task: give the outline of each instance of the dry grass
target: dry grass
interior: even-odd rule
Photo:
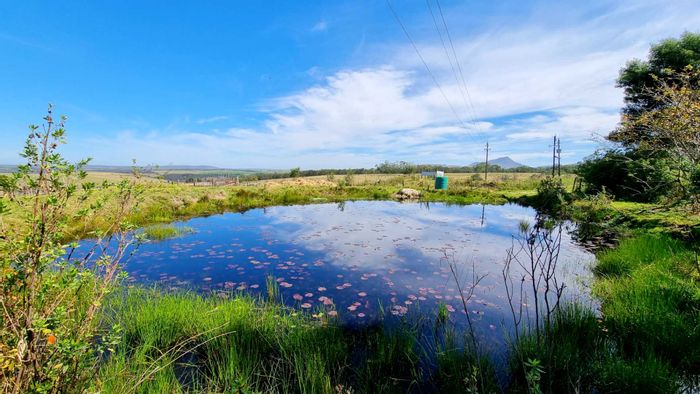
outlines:
[[[406,182],[419,180],[425,183],[432,183],[432,179],[414,174],[409,175],[397,174],[357,174],[352,176],[352,186],[361,186],[381,184]],[[335,175],[331,181],[327,175],[314,176],[295,178],[287,178],[264,180],[253,182],[250,184],[274,186],[324,186],[335,185],[339,181],[345,179],[345,175]],[[502,173],[488,173],[488,179],[489,183],[502,184],[513,182],[518,182],[536,180],[540,180],[546,177],[548,174],[538,173]],[[445,173],[451,184],[459,185],[467,181],[475,182],[484,180],[484,173]],[[564,178],[573,180],[573,176],[565,174]]]

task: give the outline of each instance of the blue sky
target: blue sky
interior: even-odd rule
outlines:
[[[57,113],[68,115],[69,143],[63,152],[71,159],[93,156],[95,164],[129,164],[133,158],[141,164],[200,164],[234,168],[287,168],[370,167],[386,159],[426,163],[467,164],[480,159],[487,138],[495,156],[507,156],[530,165],[548,164],[550,139],[556,132],[562,138],[565,162],[574,162],[592,153],[600,144],[600,137],[616,126],[623,93],[613,85],[619,69],[629,58],[645,57],[652,42],[700,29],[700,1],[502,1],[439,1],[455,50],[455,59],[435,0],[390,1],[428,66],[429,73],[392,14],[386,1],[371,1],[160,2],[130,1],[59,1],[3,2],[0,7],[0,163],[17,163],[28,124],[40,122],[48,102],[54,103]]]

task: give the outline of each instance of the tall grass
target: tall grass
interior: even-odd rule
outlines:
[[[109,323],[121,327],[122,343],[103,365],[94,388],[106,393],[117,392],[285,392],[311,393],[362,392],[403,392],[438,387],[453,388],[455,383],[442,381],[454,378],[460,364],[469,358],[455,349],[451,359],[434,366],[424,363],[426,349],[418,337],[420,331],[406,322],[391,328],[382,324],[356,329],[342,327],[322,314],[319,318],[284,307],[277,303],[238,294],[229,299],[190,293],[164,294],[157,291],[134,288],[112,299]],[[460,390],[464,388],[464,383],[455,381]]]
[[[596,272],[600,277],[594,288],[594,292],[601,299],[604,323],[622,351],[631,356],[645,357],[651,351],[683,372],[700,373],[700,284],[694,254],[682,242],[663,235],[645,234],[622,242],[618,248],[601,254]]]
[[[541,364],[542,372],[538,387],[543,393],[588,392],[621,393],[673,393],[679,391],[681,379],[673,368],[662,358],[650,352],[642,355],[629,355],[617,348],[615,336],[610,334],[591,308],[575,303],[568,303],[555,313],[552,327],[539,340],[533,332],[527,332],[520,336],[520,341],[514,344],[510,357],[511,379],[510,392],[530,392],[526,376],[531,369],[529,362],[537,359]]]
[[[143,234],[148,240],[155,241],[163,240],[167,239],[180,237],[195,232],[193,228],[185,226],[163,225],[153,225],[147,227],[143,229]]]
[[[700,368],[700,286],[692,252],[684,243],[664,235],[642,234],[621,242],[618,248],[599,253],[599,261],[594,270],[597,276],[593,291],[601,305],[600,318],[592,309],[569,303],[556,313],[553,326],[541,338],[525,331],[514,345],[511,357],[512,384],[516,388],[527,387],[528,360],[540,360],[543,373],[539,382],[542,392],[616,392],[672,393],[693,388],[692,380]]]

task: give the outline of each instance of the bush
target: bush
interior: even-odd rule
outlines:
[[[690,177],[690,181],[691,191],[694,195],[700,194],[700,165],[698,165],[693,172]]]
[[[603,192],[613,195],[616,199],[643,202],[649,202],[657,200],[662,196],[669,195],[674,188],[670,187],[676,182],[666,162],[661,158],[649,158],[642,152],[625,152],[613,150],[597,154],[581,163],[576,172],[584,181],[586,185],[585,191],[592,194]]]
[[[563,184],[562,180],[560,178],[548,177],[539,182],[537,189],[537,194],[535,198],[535,203],[536,207],[547,212],[554,213],[561,213],[565,202],[569,200],[570,196]]]
[[[102,211],[105,200],[93,198],[94,183],[85,181],[87,174],[83,169],[88,160],[70,165],[56,149],[65,142],[64,117],[59,121],[54,121],[50,105],[43,129],[33,125],[22,155],[27,160],[3,187],[4,196],[0,198],[0,207],[6,206],[5,199],[26,213],[22,222],[9,227],[0,219],[0,298],[2,305],[0,332],[0,391],[18,393],[81,392],[94,376],[99,359],[112,351],[119,338],[119,326],[106,327],[101,325],[102,302],[115,287],[119,278],[122,252],[134,240],[125,216],[134,208],[138,189],[132,181],[124,180],[115,185],[102,185],[110,190],[110,197],[116,199],[116,211]],[[75,221],[82,225],[98,217],[108,223],[112,233],[94,231],[91,235],[96,239],[92,256],[78,256],[65,242],[70,225]],[[108,243],[116,251],[113,256],[106,252]],[[73,215],[67,210],[68,206],[78,207]]]

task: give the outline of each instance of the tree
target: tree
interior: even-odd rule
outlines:
[[[299,177],[301,172],[300,168],[298,167],[294,168],[293,168],[290,170],[289,177],[294,178]]]
[[[679,72],[668,70],[663,78],[652,76],[655,85],[647,89],[644,93],[657,103],[656,107],[640,113],[635,116],[624,115],[618,130],[623,135],[643,135],[644,137],[636,142],[636,151],[649,152],[652,157],[662,158],[676,175],[677,185],[684,195],[687,194],[691,176],[700,164],[700,71],[688,65],[684,70]]]
[[[624,89],[625,102],[619,126],[609,134],[608,139],[618,145],[614,148],[597,155],[581,165],[577,172],[587,181],[589,191],[600,191],[604,189],[619,198],[628,198],[643,201],[653,201],[662,196],[671,196],[685,199],[690,191],[690,179],[700,159],[700,89],[700,34],[686,33],[677,39],[667,39],[652,46],[647,61],[633,59],[621,70],[617,86]]]
[[[648,60],[632,59],[621,71],[616,85],[624,90],[625,106],[622,111],[624,116],[631,120],[644,113],[667,105],[653,93],[663,82],[673,78],[674,74],[680,72],[690,65],[697,69],[700,68],[700,34],[686,32],[678,39],[667,39],[651,47]],[[608,137],[611,141],[618,142],[626,147],[635,148],[642,141],[653,138],[646,134],[644,129],[625,128],[613,131]]]

